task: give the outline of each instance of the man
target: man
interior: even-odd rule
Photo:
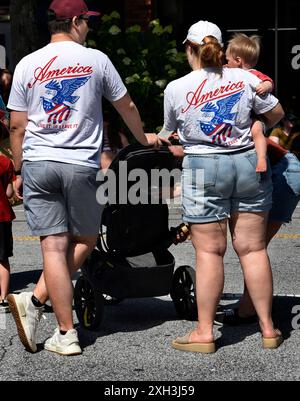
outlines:
[[[112,103],[136,138],[143,145],[159,144],[156,135],[145,136],[139,114],[116,70],[106,55],[97,50],[82,47],[89,29],[88,25],[90,16],[100,16],[98,12],[90,11],[83,0],[54,0],[49,7],[49,28],[52,38],[48,45],[22,59],[16,68],[8,106],[11,110],[11,144],[14,160],[16,179],[15,189],[18,196],[22,198],[22,187],[24,194],[24,207],[31,234],[40,237],[44,271],[33,293],[9,294],[8,301],[16,323],[20,339],[28,351],[36,352],[36,328],[42,313],[43,305],[49,296],[58,324],[54,334],[45,344],[45,349],[64,355],[74,355],[82,353],[72,318],[72,306],[73,290],[71,276],[82,264],[95,245],[99,231],[101,212],[101,207],[96,200],[96,180],[103,134],[102,95]]]

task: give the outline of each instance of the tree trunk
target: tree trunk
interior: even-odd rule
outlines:
[[[13,46],[12,51],[13,64],[17,63],[26,55],[36,50],[39,46],[39,34],[37,20],[37,8],[38,0],[11,0],[10,3],[11,29],[11,33]]]

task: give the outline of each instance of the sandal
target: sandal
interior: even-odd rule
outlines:
[[[276,329],[275,330],[276,334],[277,332],[277,336],[271,338],[265,337],[262,336],[263,344],[263,348],[266,349],[275,349],[279,347],[282,343],[284,341],[282,336],[280,332]]]
[[[206,343],[190,342],[189,339],[192,332],[192,331],[181,337],[177,337],[172,343],[172,347],[175,349],[182,351],[192,352],[207,353],[212,353],[216,352],[216,349],[215,342]]]

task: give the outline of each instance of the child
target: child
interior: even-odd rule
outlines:
[[[258,95],[262,96],[273,91],[274,85],[271,78],[253,68],[257,63],[260,52],[260,38],[254,35],[249,37],[247,35],[240,33],[236,33],[230,41],[229,41],[226,53],[227,65],[230,68],[241,68],[250,72],[257,76],[261,80],[260,84],[255,88]],[[267,147],[261,122],[257,120],[253,122],[251,130],[257,154],[257,161],[256,172],[265,172],[267,169],[267,164],[266,157]]]
[[[9,291],[10,271],[10,266],[8,258],[12,256],[13,247],[12,230],[12,220],[16,217],[8,200],[13,194],[13,188],[12,184],[14,176],[13,164],[9,158],[0,154],[0,313],[10,312],[6,298]]]

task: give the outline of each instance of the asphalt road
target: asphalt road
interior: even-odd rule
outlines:
[[[78,327],[80,339],[85,352],[80,356],[72,357],[62,357],[43,350],[42,343],[51,335],[56,325],[53,313],[45,312],[46,319],[40,322],[38,333],[39,350],[35,355],[25,351],[18,338],[11,314],[0,315],[0,381],[43,381],[88,381],[92,380],[105,381],[183,381],[288,380],[300,380],[300,328],[300,284],[299,264],[300,248],[300,209],[298,208],[294,217],[293,224],[282,228],[278,237],[274,239],[270,247],[270,253],[274,274],[275,293],[274,304],[274,318],[278,327],[283,331],[285,343],[278,350],[262,350],[260,330],[256,324],[243,327],[232,327],[215,326],[215,332],[218,339],[218,351],[212,355],[185,353],[174,350],[170,347],[171,340],[193,328],[195,322],[179,320],[170,297],[150,298],[125,300],[117,306],[106,306],[104,320],[99,332],[93,334]],[[14,256],[11,260],[12,269],[11,282],[12,291],[31,290],[39,276],[42,266],[38,240],[29,238],[22,207],[18,206],[16,210],[17,218],[14,224]],[[242,277],[238,261],[230,246],[226,256],[226,276],[223,305],[237,303],[237,296],[242,290]],[[188,241],[176,247],[172,246],[171,250],[176,260],[176,265],[195,265],[192,244]],[[170,213],[170,226],[180,223],[180,210],[172,209]],[[291,312],[296,309],[298,304],[298,316]]]

